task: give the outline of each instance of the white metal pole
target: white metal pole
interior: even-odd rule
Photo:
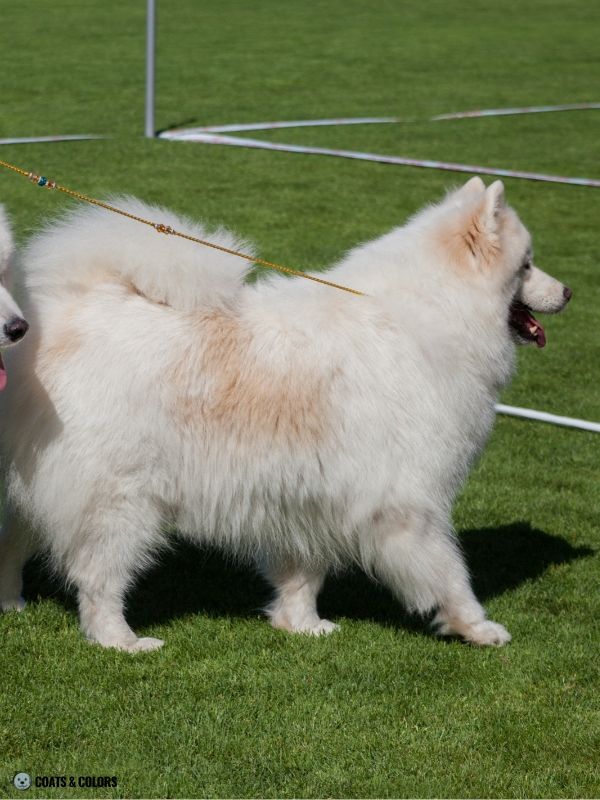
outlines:
[[[147,18],[146,41],[146,82],[145,105],[145,136],[148,138],[155,138],[154,109],[154,97],[155,91],[154,84],[155,62],[155,27],[156,9],[155,0],[147,0]]]

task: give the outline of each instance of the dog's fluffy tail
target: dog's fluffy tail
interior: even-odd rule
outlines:
[[[249,264],[243,259],[170,235],[158,232],[152,227],[97,207],[74,208],[62,218],[51,223],[31,240],[26,249],[24,261],[27,286],[31,292],[49,295],[81,294],[93,290],[99,283],[118,282],[126,284],[151,301],[165,304],[185,313],[204,307],[229,305],[241,289]],[[168,226],[178,231],[253,256],[253,248],[224,229],[209,231],[191,220],[179,217],[172,212],[129,197],[114,197],[108,203],[138,217]]]
[[[13,259],[14,251],[14,242],[10,225],[3,206],[0,204],[0,276],[4,275],[10,268]]]

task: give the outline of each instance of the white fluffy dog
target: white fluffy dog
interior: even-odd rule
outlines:
[[[451,522],[452,502],[494,424],[494,402],[514,371],[514,340],[545,343],[544,332],[530,311],[560,312],[571,291],[533,266],[530,237],[514,211],[505,205],[503,185],[474,179],[380,239],[357,247],[327,273],[329,279],[365,292],[361,298],[305,280],[278,277],[247,285],[244,261],[171,237],[99,209],[79,209],[35,237],[23,253],[28,313],[34,327],[14,364],[15,378],[3,396],[9,512],[0,546],[0,599],[3,609],[21,607],[21,567],[31,549],[43,545],[78,595],[81,626],[89,640],[128,651],[151,650],[163,641],[135,636],[123,614],[125,592],[174,528],[196,542],[210,542],[259,565],[276,590],[268,612],[274,627],[316,635],[337,627],[318,616],[316,599],[328,571],[354,562],[386,584],[413,612],[434,612],[436,630],[481,645],[501,645],[511,638],[503,626],[489,620],[473,593]],[[115,201],[130,212],[206,238],[200,226],[136,200]],[[212,239],[235,248],[234,237],[221,230]]]

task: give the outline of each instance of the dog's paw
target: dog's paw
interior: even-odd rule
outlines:
[[[123,648],[128,652],[134,653],[141,652],[148,652],[159,649],[164,645],[164,640],[151,637],[140,637],[133,644]]]
[[[498,623],[489,620],[485,620],[481,622],[470,626],[469,629],[462,636],[467,642],[481,646],[501,646],[511,641],[511,636],[504,626]]]
[[[328,635],[339,629],[340,626],[328,620],[316,617],[311,619],[306,619],[292,623],[290,620],[280,615],[271,618],[271,624],[274,628],[279,629],[286,630],[291,633],[302,634],[312,636],[319,636]]]
[[[164,640],[151,637],[139,637],[141,638],[128,637],[124,639],[110,638],[101,638],[103,639],[92,638],[88,636],[88,641],[93,644],[106,648],[111,648],[130,653],[149,652],[160,648],[164,645]]]
[[[22,596],[15,598],[0,600],[0,609],[2,612],[15,611],[21,611],[26,607],[26,602]]]
[[[318,622],[300,631],[301,632],[309,635],[316,636],[328,635],[340,629],[340,626],[326,619],[320,619]]]

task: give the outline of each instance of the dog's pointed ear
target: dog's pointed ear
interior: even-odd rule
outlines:
[[[484,183],[477,177],[467,182],[460,191],[465,192],[467,187],[478,190],[460,199],[464,201],[458,203],[450,222],[449,235],[445,240],[448,245],[448,249],[456,261],[472,263],[473,258],[480,263],[492,264],[496,256],[499,248],[499,233],[502,223],[501,212],[505,208],[504,187],[501,181],[496,181],[482,191],[478,187]]]
[[[467,181],[460,189],[461,193],[470,194],[477,194],[485,191],[485,185],[482,179],[478,176],[474,176]]]
[[[452,193],[451,197],[455,200],[467,201],[481,194],[485,191],[485,185],[480,177],[476,176],[470,179],[464,184]]]
[[[476,202],[474,215],[467,215],[468,224],[465,230],[465,239],[472,254],[490,264],[497,253],[499,242],[498,236],[501,223],[501,213],[505,207],[504,184],[498,179],[486,189],[481,198]]]
[[[504,186],[501,180],[496,180],[486,189],[482,211],[482,216],[486,231],[496,233],[498,226],[498,220],[500,213],[505,207],[505,195]]]

